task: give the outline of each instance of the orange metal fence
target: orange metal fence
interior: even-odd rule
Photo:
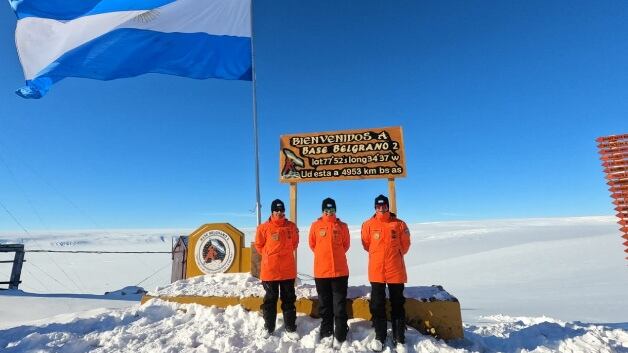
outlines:
[[[628,253],[628,134],[615,135],[600,137],[596,139],[601,157],[602,163],[611,195],[619,221],[622,236],[626,241],[623,243],[626,247],[625,252]]]

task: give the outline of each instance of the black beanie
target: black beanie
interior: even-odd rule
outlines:
[[[335,201],[331,198],[327,198],[322,201],[322,210],[324,211],[325,209],[332,208],[336,209],[336,205]]]
[[[272,201],[271,206],[271,212],[278,211],[284,211],[285,213],[285,207],[283,202],[279,199],[276,199]]]
[[[389,201],[387,197],[385,196],[380,194],[380,195],[376,197],[374,203],[375,207],[379,205],[384,205],[389,206]]]

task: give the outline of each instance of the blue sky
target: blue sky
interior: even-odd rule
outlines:
[[[278,182],[279,135],[285,134],[392,126],[403,126],[408,175],[396,181],[399,216],[409,222],[503,218],[614,215],[594,141],[598,136],[628,132],[628,20],[627,1],[481,1],[440,1],[318,0],[314,1],[256,0],[255,14],[256,53],[263,218],[268,216],[270,202],[275,198],[289,199],[288,186]],[[0,230],[23,234],[25,230],[145,228],[194,228],[206,222],[227,221],[239,227],[255,226],[255,199],[251,83],[238,81],[199,80],[157,75],[105,82],[82,79],[63,79],[41,101],[23,100],[13,93],[24,81],[14,45],[15,17],[7,3],[0,13],[0,53],[3,68],[0,72],[0,200],[20,224],[3,209],[0,213]],[[302,183],[299,187],[299,226],[306,226],[320,214],[320,200],[329,196],[336,199],[340,218],[357,225],[371,214],[374,196],[387,192],[387,180]]]

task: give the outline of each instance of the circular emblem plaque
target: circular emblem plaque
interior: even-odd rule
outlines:
[[[200,270],[207,274],[224,273],[230,268],[233,263],[235,256],[235,244],[229,235],[222,231],[218,230],[210,230],[202,235],[196,243],[195,252],[195,260]]]

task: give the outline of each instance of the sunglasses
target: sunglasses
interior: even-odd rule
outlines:
[[[334,208],[326,208],[322,211],[325,213],[335,213],[336,211],[336,209]]]

